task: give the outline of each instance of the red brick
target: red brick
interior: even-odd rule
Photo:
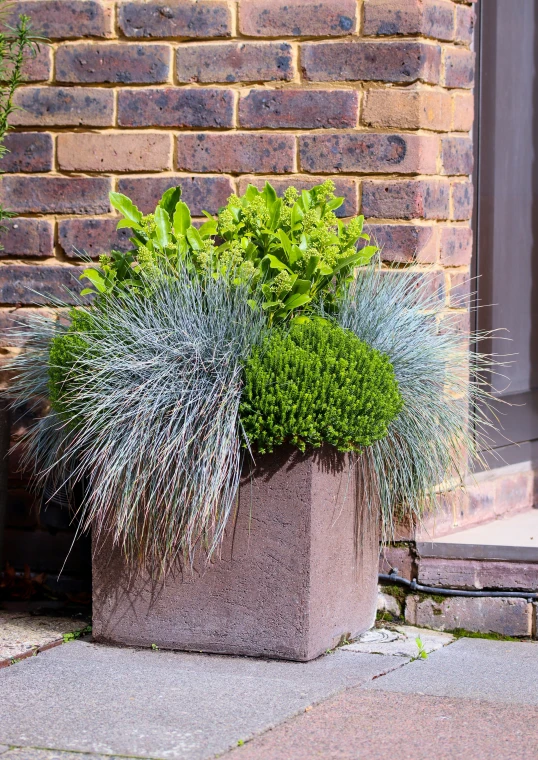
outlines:
[[[292,80],[295,74],[291,44],[283,42],[225,42],[227,43],[185,45],[179,46],[176,53],[176,66],[178,81],[207,83],[218,82],[254,82],[288,80]]]
[[[405,619],[408,624],[446,631],[458,628],[477,632],[496,633],[512,636],[531,636],[531,606],[525,599],[477,597],[479,598],[449,597],[440,604],[429,598],[422,599],[417,596],[407,596],[406,601]]]
[[[301,46],[301,66],[305,78],[311,81],[363,81],[412,82],[420,80],[430,83],[438,83],[440,78],[441,48],[437,45],[416,41],[399,41],[363,41],[306,43]]]
[[[415,129],[419,128],[446,131],[450,130],[452,122],[452,102],[450,93],[436,90],[419,90],[403,88],[378,88],[366,91],[362,111],[362,123],[368,126],[383,128]]]
[[[443,166],[443,173],[451,175],[459,174],[470,175],[473,170],[473,146],[471,138],[464,136],[446,136],[441,139],[441,147]]]
[[[72,266],[25,265],[10,264],[0,267],[0,304],[17,304],[38,305],[50,303],[56,298],[65,303],[74,303],[75,299],[69,294],[79,292],[83,286],[78,279],[81,269]]]
[[[53,169],[53,139],[51,134],[38,132],[20,133],[11,132],[5,136],[3,143],[9,152],[2,157],[1,168],[3,172],[45,172]]]
[[[412,580],[416,578],[415,562],[413,551],[410,546],[395,546],[387,545],[382,548],[380,556],[379,569],[379,573],[388,574],[394,568],[398,569],[398,574],[408,580]],[[386,591],[381,585],[380,591]]]
[[[464,48],[452,47],[444,51],[444,69],[445,67],[444,80],[445,86],[452,88],[472,88],[474,81],[475,57],[474,52]]]
[[[278,194],[282,195],[287,188],[292,186],[299,190],[309,190],[315,185],[321,184],[326,181],[327,177],[318,177],[294,175],[286,178],[250,176],[240,176],[239,183],[239,193],[243,195],[249,183],[262,190],[267,180],[273,186]],[[345,199],[341,207],[336,210],[336,216],[345,218],[358,214],[357,191],[357,185],[355,180],[350,178],[336,177],[334,180],[336,196],[344,197]]]
[[[29,326],[35,317],[36,313],[49,315],[53,314],[50,310],[39,308],[39,310],[24,308],[4,308],[0,310],[0,347],[19,347],[25,344],[26,329],[22,332],[21,328],[26,328]],[[20,446],[18,451],[10,451],[10,481],[15,473],[19,474],[21,465]],[[21,421],[19,417],[17,428],[21,428]],[[12,444],[16,436],[12,434]],[[17,430],[17,438],[19,435],[19,430]]]
[[[116,229],[119,219],[114,217],[107,219],[98,218],[82,219],[71,219],[61,220],[58,225],[58,242],[65,255],[70,258],[80,258],[80,251],[94,258],[105,253],[109,253],[111,249],[126,251],[133,247],[129,240],[133,231],[129,229]]]
[[[22,78],[24,82],[34,82],[45,81],[50,78],[52,71],[52,51],[49,45],[41,44],[35,51],[35,55],[28,51],[25,56],[22,74]],[[5,82],[12,70],[12,66],[8,64],[0,74],[0,82]]]
[[[249,36],[273,37],[288,36],[339,36],[351,34],[355,31],[357,18],[357,3],[353,0],[318,0],[314,3],[309,0],[240,0],[239,9],[239,27],[242,34]]]
[[[442,40],[452,40],[454,36],[454,5],[448,0],[365,0],[364,7],[364,19],[363,34],[368,35],[414,35],[418,34]]]
[[[325,135],[321,134],[299,136],[300,161],[302,169],[310,172],[333,173],[340,172],[422,174],[435,174],[439,147],[437,136],[406,134],[346,133]]]
[[[285,173],[294,171],[295,157],[295,137],[289,134],[251,133],[243,133],[194,134],[183,134],[178,141],[177,151],[178,155],[178,169],[185,171],[204,172],[235,172],[246,173],[250,172]]]
[[[469,264],[472,256],[473,240],[472,228],[466,227],[460,227],[453,226],[441,228],[440,262],[445,266],[459,266]]]
[[[157,171],[171,169],[173,144],[172,135],[166,133],[145,132],[120,134],[116,133],[95,134],[66,133],[58,135],[58,162],[60,169],[68,171],[115,172]]]
[[[451,182],[451,198],[452,210],[451,217],[453,220],[462,221],[471,219],[473,211],[474,191],[472,182],[466,180],[460,181],[459,180]]]
[[[470,92],[460,93],[462,92],[456,92],[452,94],[453,100],[453,122],[452,129],[455,131],[463,131],[468,132],[472,129],[474,118],[474,95]]]
[[[462,312],[456,311],[458,312],[449,312],[442,316],[438,325],[438,334],[456,334],[468,339],[470,331],[470,315],[468,311]]]
[[[399,219],[447,219],[449,215],[449,204],[450,186],[447,180],[432,180],[386,181],[362,181],[362,213],[367,217]]]
[[[234,94],[232,90],[212,88],[144,88],[120,90],[118,97],[118,122],[120,126],[134,127],[147,126],[186,127],[233,127],[234,111]]]
[[[253,90],[239,101],[239,124],[244,128],[343,128],[356,126],[358,118],[358,92],[351,90],[307,90],[289,89],[269,90],[264,88]]]
[[[418,564],[419,568],[418,582],[424,585],[455,588],[474,589],[519,589],[532,591],[538,587],[538,564],[528,564],[520,562],[483,561],[464,559],[447,559],[426,557],[420,559]]]
[[[450,274],[449,299],[449,305],[453,308],[467,308],[469,305],[471,294],[471,275],[468,273],[458,272]]]
[[[119,4],[118,21],[120,29],[126,37],[137,38],[202,38],[227,37],[231,35],[231,12],[225,0],[168,0],[164,2],[123,2]]]
[[[56,52],[56,62],[55,77],[57,82],[78,83],[158,83],[167,82],[170,73],[172,52],[170,45],[123,43],[124,44],[110,43],[88,44],[73,43],[59,46]]]
[[[14,102],[18,109],[10,117],[10,124],[20,126],[112,126],[114,117],[114,94],[112,90],[104,89],[73,87],[69,88],[53,87],[36,87],[31,86],[21,88],[15,93]]]
[[[179,185],[182,189],[182,198],[189,207],[193,216],[201,216],[204,210],[210,213],[216,213],[220,207],[225,205],[229,197],[234,191],[230,178],[223,176],[202,177],[179,175],[168,175],[161,177],[153,177],[149,176],[120,178],[118,185],[118,191],[126,195],[133,200],[143,213],[153,212],[160,199],[166,190]]]
[[[399,263],[434,263],[437,258],[438,246],[437,237],[437,228],[433,226],[417,225],[377,224],[368,222],[366,226],[366,232],[371,235],[372,239],[381,250],[381,256],[383,261]]]
[[[0,189],[0,202],[8,208],[18,213],[44,213],[91,214],[108,213],[110,209],[108,194],[111,189],[110,179],[102,177],[67,177],[7,175],[1,178]]]
[[[456,8],[456,31],[455,36],[456,40],[464,43],[471,44],[473,39],[475,20],[475,12],[474,8],[461,5]]]
[[[30,16],[34,30],[49,39],[62,39],[88,37],[108,37],[112,35],[113,26],[112,17],[112,10],[110,4],[92,0],[24,0],[26,1],[13,3],[10,8],[9,23],[13,25],[20,14],[25,14]]]
[[[1,235],[0,241],[3,248],[0,252],[0,256],[27,257],[51,257],[54,253],[54,225],[52,221],[41,219],[13,218],[3,221],[4,230]]]

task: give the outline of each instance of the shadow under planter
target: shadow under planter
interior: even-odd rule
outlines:
[[[350,457],[328,447],[306,455],[284,446],[274,454],[258,457],[254,471],[242,478],[236,513],[230,520],[219,557],[206,566],[202,561],[196,567],[169,572],[164,579],[152,580],[148,573],[132,571],[120,551],[107,544],[95,548],[93,563],[93,636],[97,641],[149,647],[154,644],[162,648],[289,659],[303,661],[311,660],[339,643],[340,639],[353,637],[373,626],[376,610],[379,536],[377,516],[370,515],[359,497],[356,476]]]

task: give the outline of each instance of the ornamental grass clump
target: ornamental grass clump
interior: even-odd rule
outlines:
[[[325,444],[350,455],[360,471],[364,495],[373,512],[382,514],[384,537],[389,539],[396,518],[418,520],[434,504],[441,482],[460,485],[465,474],[462,450],[477,456],[487,429],[487,395],[481,377],[490,360],[475,353],[468,382],[469,344],[451,327],[438,328],[444,304],[429,295],[427,278],[386,270],[371,262],[376,250],[363,230],[363,217],[344,223],[334,213],[344,200],[334,196],[334,185],[330,181],[304,192],[289,188],[281,199],[268,183],[261,191],[250,185],[242,197],[231,195],[227,205],[197,228],[178,188],[167,190],[153,214],[143,215],[129,198],[112,192],[111,203],[123,216],[118,226],[133,229],[132,250],[107,254],[80,275],[90,283],[71,312],[68,322],[38,316],[23,327],[25,350],[14,361],[15,378],[9,394],[24,406],[46,397],[50,410],[28,431],[24,466],[33,466],[37,485],[49,493],[68,494],[82,530],[91,528],[97,544],[110,538],[133,563],[167,572],[181,555],[192,562],[197,549],[210,558],[219,546],[236,501],[244,460],[288,443],[304,451]]]
[[[271,331],[261,346],[255,348],[245,367],[245,382],[240,409],[240,413],[244,431],[259,453],[272,452],[275,447],[287,443],[297,446],[302,452],[309,446],[318,447],[325,442],[342,451],[359,451],[387,435],[389,424],[401,410],[402,402],[392,366],[386,357],[360,340],[351,332],[322,319],[314,319],[306,323],[294,325],[288,330],[280,329]]]

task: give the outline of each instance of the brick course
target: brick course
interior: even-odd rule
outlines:
[[[468,246],[462,224],[471,218],[473,191],[468,176],[472,170],[473,71],[474,55],[470,49],[475,12],[472,4],[441,0],[366,0],[361,4],[351,0],[237,0],[181,0],[25,0],[14,4],[13,13],[30,13],[34,27],[55,43],[42,46],[25,70],[28,84],[16,93],[18,109],[10,118],[17,131],[7,136],[0,197],[18,213],[46,215],[36,228],[32,220],[10,231],[5,256],[72,257],[75,247],[96,255],[109,245],[127,246],[126,233],[117,233],[106,193],[112,188],[131,195],[149,212],[164,190],[179,181],[195,215],[217,211],[231,192],[242,192],[249,182],[272,181],[280,192],[293,182],[302,189],[331,176],[345,199],[339,217],[364,212],[382,247],[385,261],[466,268]]]

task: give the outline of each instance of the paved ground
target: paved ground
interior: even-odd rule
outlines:
[[[387,760],[463,760],[525,760],[538,757],[538,644],[461,639],[431,653],[427,660],[412,661],[409,656],[340,650],[307,664],[106,647],[77,640],[0,670],[0,760],[106,760],[137,757],[158,760],[205,760],[220,755],[229,760]]]
[[[506,546],[538,548],[538,509],[534,508],[512,516],[509,515],[487,523],[432,540],[433,543],[443,543],[481,545]]]

